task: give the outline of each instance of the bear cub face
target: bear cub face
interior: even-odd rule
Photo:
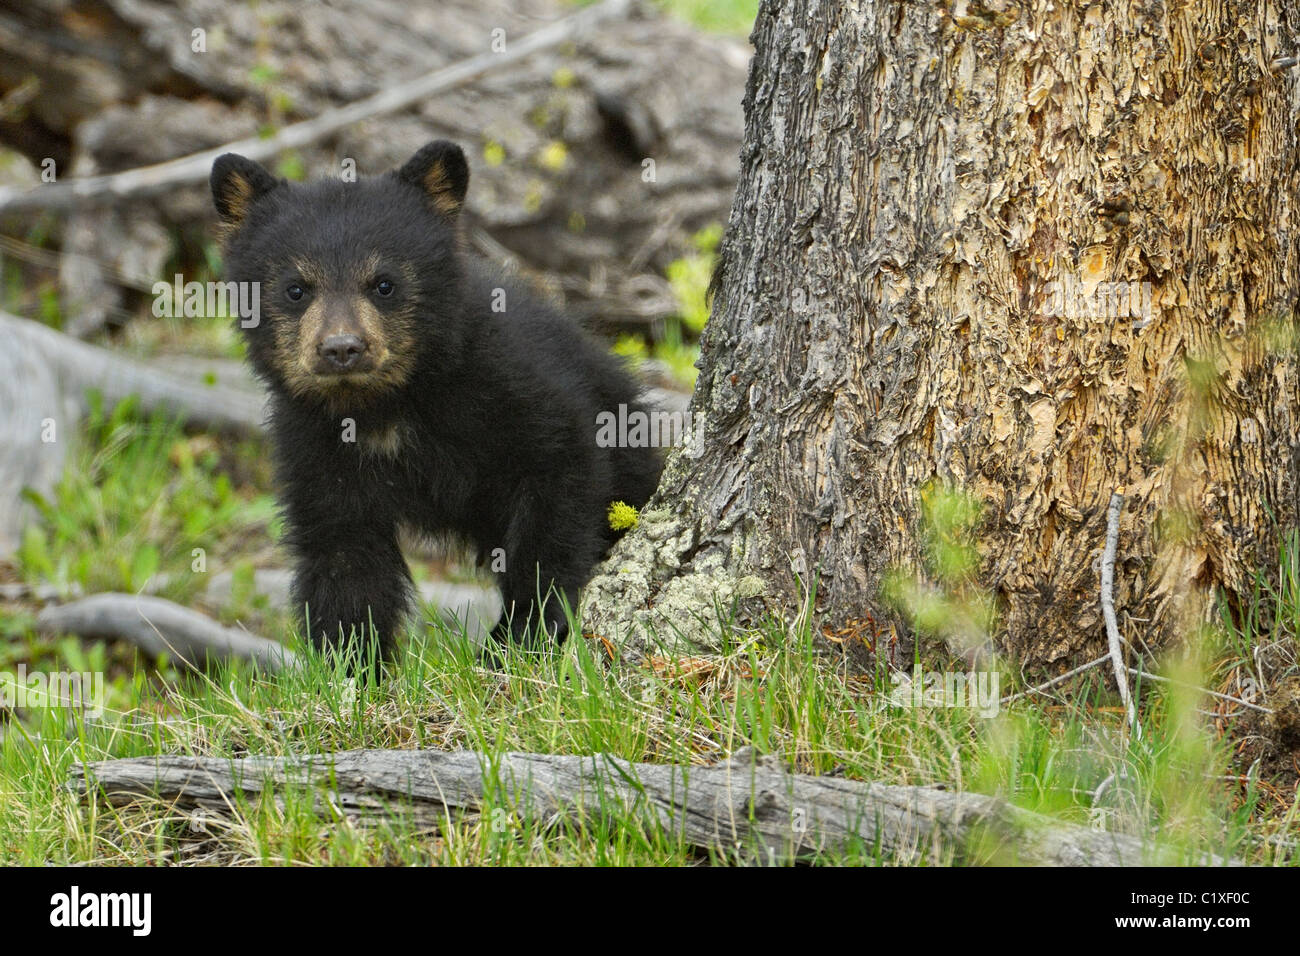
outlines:
[[[260,284],[261,315],[247,329],[252,367],[275,390],[337,410],[359,410],[406,384],[414,367],[426,360],[455,364],[462,341],[461,271],[455,222],[466,193],[469,171],[462,151],[451,143],[428,144],[400,169],[377,179],[350,183],[335,179],[300,185],[275,179],[261,165],[231,153],[217,159],[211,177],[215,206],[224,223],[226,280]]]

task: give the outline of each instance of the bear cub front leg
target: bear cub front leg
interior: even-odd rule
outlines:
[[[395,533],[376,533],[374,528],[352,523],[290,528],[290,541],[297,560],[292,591],[293,606],[303,615],[302,624],[315,648],[346,655],[353,666],[364,665],[373,658],[391,657],[405,615],[412,605],[413,591],[409,570],[397,544]]]

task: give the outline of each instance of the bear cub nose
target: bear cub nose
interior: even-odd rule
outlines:
[[[317,349],[319,355],[340,371],[348,370],[355,365],[368,348],[368,343],[356,335],[350,334],[329,335],[319,343]]]

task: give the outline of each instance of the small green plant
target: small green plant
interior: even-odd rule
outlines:
[[[703,329],[709,318],[707,291],[713,272],[722,231],[720,225],[714,224],[701,230],[692,237],[693,253],[675,261],[668,266],[667,275],[678,303],[677,318],[681,326],[697,336]]]
[[[610,528],[617,531],[630,529],[636,527],[639,521],[639,515],[636,508],[622,501],[617,501],[610,504],[607,517]]]

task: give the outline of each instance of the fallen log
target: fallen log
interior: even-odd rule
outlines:
[[[213,659],[241,659],[253,661],[265,670],[275,672],[296,663],[296,655],[283,645],[240,629],[225,627],[203,614],[161,598],[119,593],[100,593],[62,605],[45,607],[37,616],[37,629],[43,633],[74,634],[86,637],[127,640],[155,658],[165,654],[197,670]]]
[[[990,796],[919,786],[902,786],[789,773],[746,749],[722,764],[705,767],[633,763],[608,755],[577,756],[524,753],[485,755],[470,751],[361,750],[301,757],[214,758],[171,756],[122,759],[73,765],[69,786],[84,797],[100,796],[116,806],[157,799],[168,806],[228,813],[239,801],[277,795],[285,786],[319,789],[317,806],[322,813],[341,812],[368,820],[404,811],[435,824],[450,814],[504,807],[536,821],[597,817],[616,806],[656,821],[671,836],[699,849],[757,855],[763,863],[806,859],[856,846],[879,849],[886,857],[905,862],[939,861],[950,850],[958,861],[1050,865],[1109,866],[1171,861],[1159,847],[1130,836],[1061,823]]]

